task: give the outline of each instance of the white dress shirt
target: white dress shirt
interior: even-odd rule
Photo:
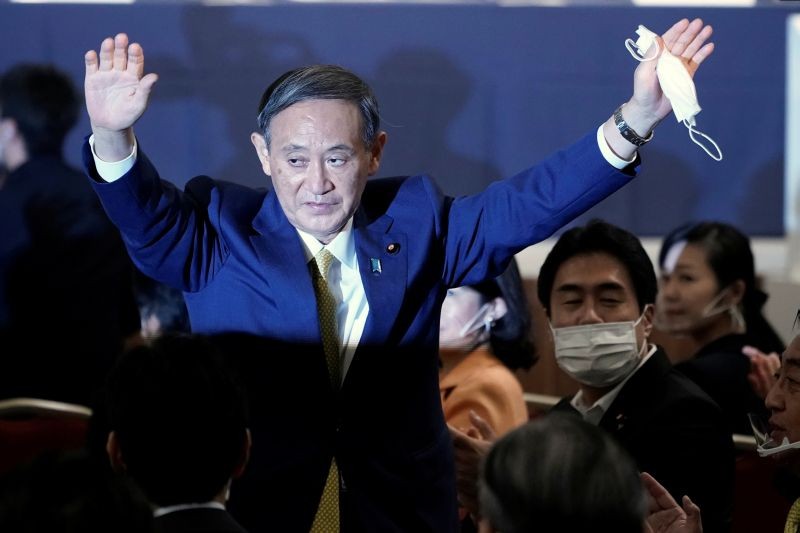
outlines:
[[[579,390],[572,399],[570,403],[582,416],[584,420],[594,425],[599,425],[600,421],[629,379],[636,373],[657,350],[656,345],[651,345],[648,351],[633,371],[616,386],[590,406],[583,400],[583,391]]]

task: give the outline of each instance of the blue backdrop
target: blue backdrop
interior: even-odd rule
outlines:
[[[624,7],[504,7],[485,5],[420,6],[406,5],[291,5],[217,7],[190,5],[69,6],[0,4],[0,70],[20,61],[49,61],[68,71],[82,85],[84,51],[98,47],[102,38],[124,30],[145,47],[146,69],[161,75],[149,110],[137,126],[139,141],[165,177],[181,185],[192,175],[203,174],[257,186],[267,185],[249,141],[261,92],[276,77],[289,68],[313,62],[341,64],[358,72],[376,88],[389,141],[381,176],[430,172],[448,194],[477,192],[492,180],[512,174],[600,125],[630,94],[635,63],[622,45],[640,23],[660,32],[681,16],[699,16],[714,25],[717,51],[698,73],[699,128],[718,140],[726,158],[717,164],[689,140],[686,129],[669,116],[657,131],[655,141],[642,151],[645,167],[638,180],[586,216],[600,216],[643,235],[659,235],[690,218],[715,218],[731,221],[752,235],[780,235],[783,231],[783,170],[785,86],[785,22],[791,8],[762,6],[749,9],[663,9]],[[89,131],[85,117],[68,142],[68,158],[77,164],[80,139]]]

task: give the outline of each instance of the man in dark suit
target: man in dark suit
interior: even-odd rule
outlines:
[[[538,293],[553,328],[556,361],[563,370],[581,384],[576,396],[563,399],[552,410],[556,412],[572,412],[606,430],[631,454],[640,470],[650,473],[666,487],[677,501],[686,494],[702,508],[705,532],[728,530],[732,507],[733,469],[733,444],[718,406],[690,380],[673,369],[663,350],[646,342],[652,328],[657,283],[652,263],[637,238],[628,232],[601,221],[594,221],[586,226],[574,228],[563,234],[547,257],[540,271]]]
[[[125,473],[139,485],[154,506],[156,531],[162,533],[246,533],[225,508],[232,481],[242,473],[249,457],[250,437],[247,425],[247,410],[244,392],[222,357],[209,339],[187,335],[166,334],[147,346],[137,347],[122,357],[110,375],[107,386],[107,411],[110,430],[107,443],[107,452],[115,470]]]
[[[259,108],[259,130],[250,136],[264,172],[271,180],[275,192],[258,192],[200,177],[189,182],[182,193],[161,179],[136,142],[132,126],[144,112],[156,74],[144,74],[143,50],[121,33],[87,54],[86,98],[94,132],[83,153],[87,169],[108,213],[124,234],[132,256],[145,273],[185,290],[192,326],[197,331],[245,331],[296,345],[290,355],[250,358],[261,371],[247,374],[262,385],[253,404],[255,437],[261,462],[242,483],[261,499],[244,522],[287,531],[455,531],[457,518],[451,442],[443,418],[438,390],[437,345],[440,307],[448,288],[477,283],[503,272],[513,254],[540,240],[629,181],[635,168],[637,146],[647,141],[656,122],[671,111],[651,63],[643,63],[637,72],[634,96],[607,122],[567,149],[474,197],[444,198],[427,175],[366,182],[378,171],[387,134],[380,131],[377,102],[370,88],[357,76],[339,67],[311,66],[285,73],[266,90]],[[663,35],[667,48],[686,59],[690,74],[711,52],[710,27],[684,19]],[[281,428],[280,437],[259,438],[260,425]]]
[[[132,288],[132,267],[116,228],[112,225],[82,173],[68,166],[62,158],[63,141],[78,117],[78,97],[69,77],[52,67],[41,65],[17,65],[0,76],[0,337],[1,349],[0,397],[29,396],[85,404],[90,402],[126,339],[139,333],[140,323]]]

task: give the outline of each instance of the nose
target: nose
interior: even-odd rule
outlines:
[[[594,324],[603,322],[603,320],[597,312],[594,305],[590,303],[585,303],[579,311],[578,321],[578,325]]]
[[[772,411],[779,411],[784,409],[784,397],[781,388],[781,381],[779,378],[770,388],[765,399],[765,406]]]
[[[659,291],[659,296],[667,300],[673,301],[678,298],[679,294],[676,283],[672,279],[667,277],[663,277],[660,284]]]
[[[310,162],[308,168],[305,181],[305,186],[308,191],[317,196],[321,196],[333,189],[332,183],[328,177],[325,165],[318,162]]]

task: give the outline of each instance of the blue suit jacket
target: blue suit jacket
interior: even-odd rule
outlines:
[[[494,183],[479,195],[454,199],[442,195],[428,176],[370,180],[354,218],[355,244],[370,311],[362,338],[340,391],[333,391],[328,384],[313,289],[300,238],[283,213],[275,194],[199,177],[188,182],[183,193],[161,179],[142,151],[133,169],[118,182],[100,184],[87,145],[84,160],[108,214],[121,231],[135,263],[147,274],[185,290],[193,330],[206,333],[241,331],[280,341],[263,350],[261,356],[246,357],[254,421],[251,473],[232,492],[258,493],[260,500],[252,513],[234,504],[231,510],[249,530],[308,531],[332,456],[336,456],[344,482],[343,525],[345,531],[456,531],[456,504],[451,443],[442,415],[438,386],[438,336],[440,308],[447,288],[475,283],[501,273],[514,253],[543,239],[629,181],[633,174],[618,172],[602,158],[593,132],[569,148],[516,176]],[[373,272],[372,259],[380,260],[380,272]],[[262,515],[264,528],[253,524]]]

